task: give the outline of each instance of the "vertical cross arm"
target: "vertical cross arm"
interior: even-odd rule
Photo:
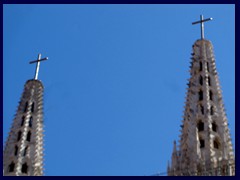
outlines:
[[[38,54],[38,59],[33,61],[30,61],[29,64],[37,63],[36,64],[35,77],[34,78],[35,80],[38,79],[38,75],[40,66],[40,62],[46,60],[48,60],[48,57],[42,58],[41,60],[41,54]]]
[[[200,21],[193,22],[192,25],[199,24],[200,24],[201,32],[201,39],[204,39],[204,22],[208,21],[213,20],[213,18],[209,18],[205,19],[204,20],[203,15],[200,15]]]

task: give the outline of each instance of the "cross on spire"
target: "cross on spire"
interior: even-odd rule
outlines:
[[[201,39],[204,39],[204,22],[212,20],[214,18],[211,18],[203,19],[203,15],[200,15],[200,21],[193,22],[192,25],[194,25],[200,23],[201,31]]]
[[[42,58],[41,60],[41,54],[38,54],[38,59],[33,61],[30,61],[29,64],[37,63],[36,64],[35,76],[34,79],[37,80],[40,66],[40,61],[43,61],[48,59],[48,57]]]

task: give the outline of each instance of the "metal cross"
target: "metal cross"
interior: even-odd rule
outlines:
[[[200,15],[200,21],[193,22],[192,25],[194,25],[200,23],[201,31],[201,39],[204,39],[204,22],[212,20],[214,18],[211,18],[203,19],[203,15]]]
[[[48,57],[42,58],[41,60],[41,54],[38,54],[38,59],[33,61],[30,61],[29,64],[37,63],[36,64],[36,68],[35,75],[34,79],[36,80],[38,78],[38,74],[40,65],[40,61],[43,61],[48,59]]]

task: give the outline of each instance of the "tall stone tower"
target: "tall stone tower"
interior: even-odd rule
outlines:
[[[39,176],[43,175],[43,90],[44,88],[42,83],[37,79],[40,63],[40,61],[47,60],[47,58],[41,59],[41,54],[39,54],[37,60],[29,63],[37,63],[36,67],[35,78],[27,81],[25,84],[23,93],[18,106],[17,112],[13,121],[11,129],[5,145],[3,156],[3,176]]]
[[[173,149],[171,163],[168,167],[168,175],[172,176],[207,175],[217,175],[221,176],[226,175],[235,175],[235,161],[226,114],[224,109],[223,100],[216,68],[213,50],[213,46],[210,41],[204,39],[204,31],[203,22],[210,20],[212,18],[205,19],[205,21],[201,15],[201,20],[192,24],[200,23],[201,27],[201,39],[196,41],[192,47],[193,51],[191,60],[190,73],[191,76],[189,80],[185,108],[181,128],[181,133],[178,147],[175,140]]]

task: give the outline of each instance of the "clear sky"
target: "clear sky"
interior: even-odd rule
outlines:
[[[212,17],[213,21],[205,23],[205,37],[213,43],[217,67],[223,92],[223,97],[233,142],[235,146],[235,5],[149,5],[4,5],[3,25],[3,91],[4,95],[3,108],[3,143],[4,143],[19,102],[25,82],[34,77],[35,66],[28,62],[37,58],[38,53],[42,53],[42,57],[49,57],[49,61],[41,62],[39,78],[45,86],[44,98],[45,152],[45,175],[149,175],[166,172],[167,162],[171,157],[173,146],[173,141],[178,139],[184,107],[187,79],[191,76],[188,72],[193,43],[200,38],[200,25],[191,25],[192,22],[199,20],[201,13],[207,18]]]

